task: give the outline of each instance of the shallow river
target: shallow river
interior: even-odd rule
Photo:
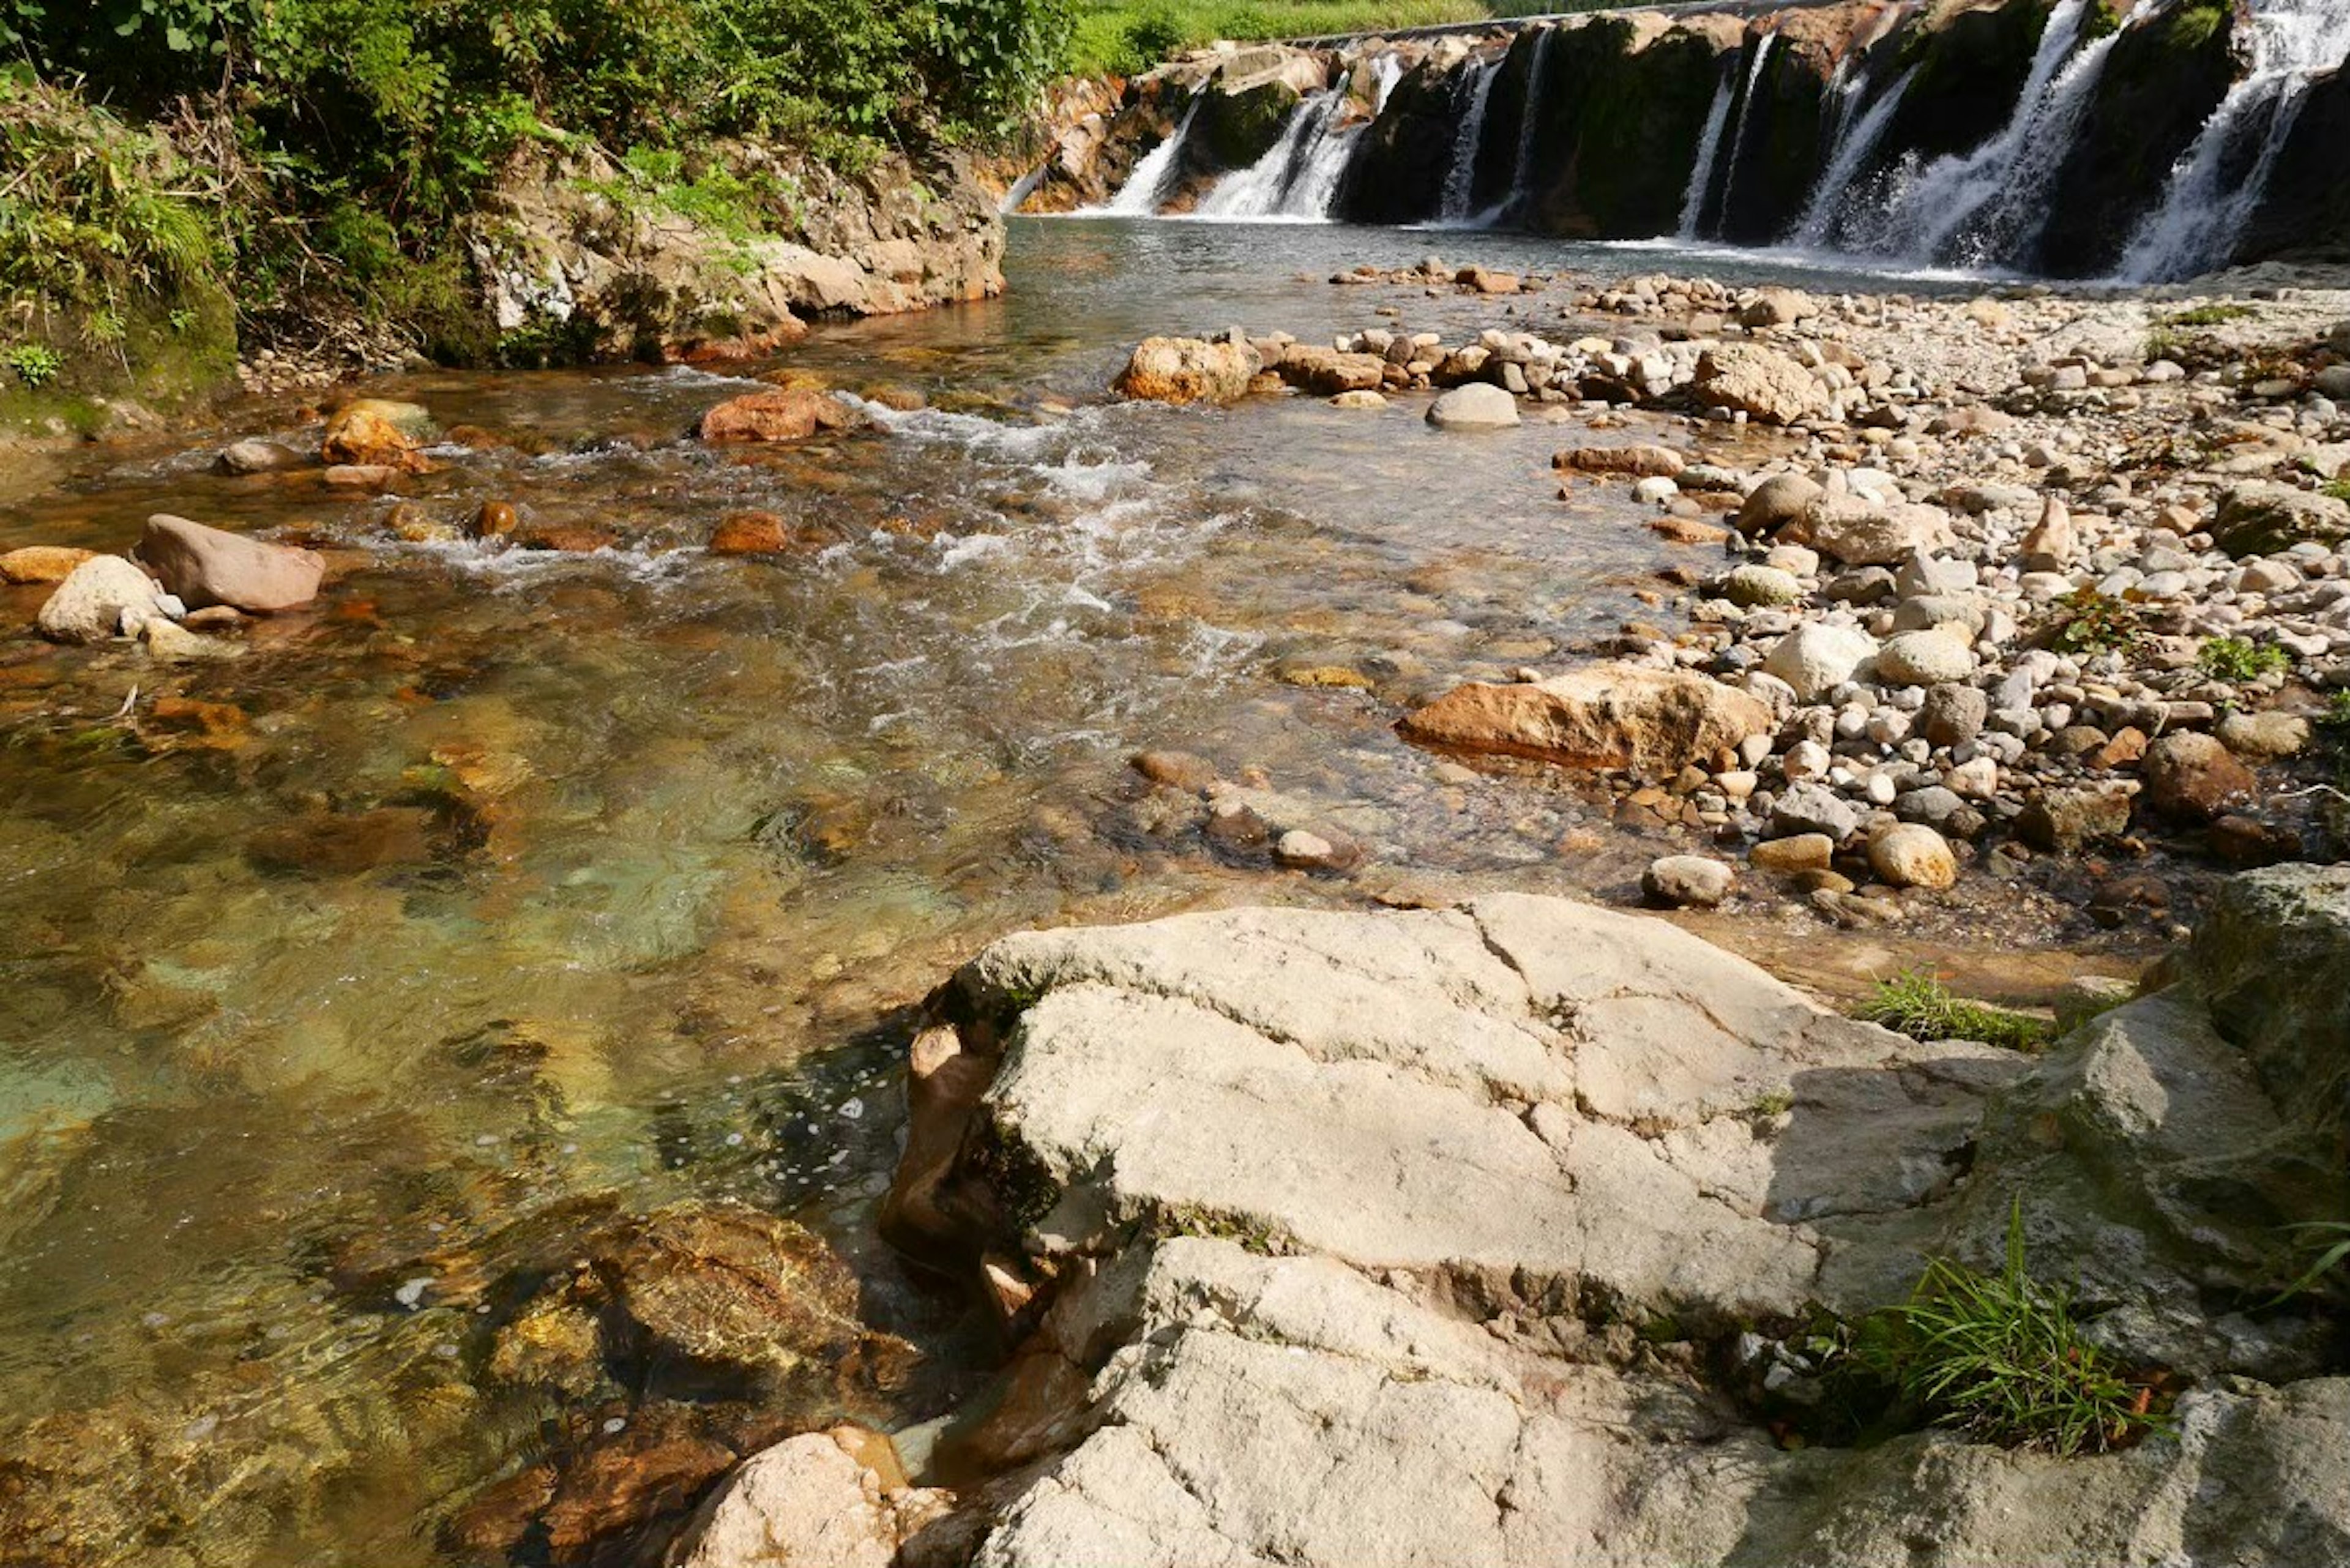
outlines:
[[[308,477],[224,480],[207,471],[220,443],[251,434],[315,441],[315,421],[286,402],[233,409],[219,428],[83,460],[59,487],[0,513],[0,549],[39,542],[123,550],[151,511],[300,537],[330,552],[334,575],[315,610],[260,626],[244,659],[191,670],[39,643],[27,630],[43,590],[0,588],[0,1563],[414,1565],[461,1561],[450,1518],[547,1449],[639,1417],[625,1389],[585,1409],[493,1376],[493,1334],[517,1290],[596,1226],[684,1200],[739,1199],[827,1236],[857,1270],[862,1318],[910,1342],[910,1367],[855,1392],[798,1393],[785,1418],[918,1419],[974,1361],[957,1303],[900,1272],[870,1233],[900,1122],[896,1063],[922,994],[990,937],[1031,924],[1139,918],[1213,900],[1334,900],[1470,875],[1534,887],[1619,888],[1660,841],[1607,828],[1605,808],[1531,768],[1449,769],[1391,735],[1399,706],[1470,677],[1543,661],[1643,610],[1631,593],[1674,554],[1613,491],[1562,504],[1546,471],[1557,430],[1442,437],[1408,403],[1368,416],[1296,399],[1216,413],[1105,404],[1101,390],[1135,338],[1236,325],[1315,336],[1378,321],[1461,333],[1493,307],[1323,281],[1353,262],[1471,261],[1630,272],[1672,259],[1490,236],[1066,222],[1016,224],[1004,302],[825,329],[789,357],[855,390],[919,390],[930,408],[796,450],[713,451],[677,438],[705,408],[752,385],[691,370],[403,376],[372,388],[476,431],[396,497],[333,496]],[[1159,829],[1124,766],[1147,746],[1183,746],[1311,804],[1372,849],[1364,878],[1309,878]],[[490,499],[618,538],[585,556],[398,544],[383,524],[396,501],[456,522]],[[720,559],[700,549],[720,515],[743,507],[777,511],[829,543],[783,559]],[[1564,331],[1556,292],[1522,319]]]

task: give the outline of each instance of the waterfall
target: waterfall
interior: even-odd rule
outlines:
[[[1700,216],[1712,178],[1733,95],[1735,72],[1726,67],[1721,73],[1718,87],[1705,120],[1681,210],[1677,233],[1682,241],[1696,241]]]
[[[1351,150],[1351,138],[1332,132],[1347,104],[1347,89],[1343,83],[1338,88],[1308,97],[1293,111],[1279,140],[1254,165],[1226,177],[1198,206],[1197,214],[1203,217],[1250,218],[1283,217],[1318,218],[1326,217]]]
[[[1469,88],[1469,103],[1454,141],[1451,159],[1442,190],[1440,218],[1443,223],[1460,224],[1470,220],[1478,160],[1482,145],[1486,114],[1492,88],[1505,57],[1474,67]]]
[[[2184,278],[2225,264],[2236,237],[2259,207],[2276,160],[2297,120],[2312,77],[2342,66],[2350,51],[2350,5],[2342,0],[2250,0],[2250,69],[2232,87],[2170,175],[2162,201],[2140,224],[2125,249],[2117,272],[2128,282]]]
[[[1851,188],[1889,127],[1914,77],[1914,68],[1896,80],[1892,87],[1863,113],[1854,118],[1847,104],[1839,121],[1827,162],[1790,237],[1796,244],[1812,249],[1826,245],[1833,240]],[[1857,85],[1865,89],[1865,75]]]
[[[2048,223],[2050,196],[2119,33],[2088,42],[2072,56],[2033,111],[2027,128],[1988,197],[1950,231],[1959,236],[1950,258],[1970,265],[2029,268],[2037,258],[2041,238]]]
[[[1371,109],[1373,119],[1385,112],[1389,99],[1407,71],[1401,57],[1392,50],[1378,55],[1372,66],[1375,90]]]
[[[1556,30],[1545,27],[1536,31],[1530,54],[1519,135],[1509,192],[1486,217],[1489,223],[1523,214],[1534,201],[1534,150],[1541,109],[1546,54]]]
[[[1729,223],[1731,195],[1752,122],[1752,103],[1766,64],[1778,36],[1774,32],[1762,35],[1738,109],[1734,130],[1731,136],[1729,162],[1722,177],[1721,201],[1716,213],[1715,231],[1719,235]]]
[[[2080,39],[2087,12],[2087,0],[2062,0],[2048,15],[2027,78],[2005,126],[1969,153],[1940,157],[1897,186],[1887,213],[1884,244],[1891,252],[1923,262],[1943,261],[1949,242],[1978,210],[2000,195],[2045,109],[2058,72]]]
[[[1112,215],[1155,216],[1165,196],[1165,188],[1172,180],[1181,149],[1204,99],[1195,99],[1174,131],[1137,165],[1123,186],[1104,211]]]
[[[1049,159],[1021,178],[1005,195],[999,204],[998,213],[1003,215],[1015,214],[1041,184],[1051,170],[1052,162]]]

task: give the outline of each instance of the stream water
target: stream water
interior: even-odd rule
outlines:
[[[799,448],[713,451],[679,434],[742,383],[692,370],[415,375],[374,386],[469,431],[397,497],[347,499],[306,475],[227,480],[207,471],[224,441],[317,428],[290,403],[240,406],[216,428],[78,458],[64,483],[0,513],[0,542],[124,549],[156,510],[314,542],[334,566],[316,609],[259,625],[239,661],[166,670],[125,651],[52,649],[28,633],[43,589],[0,592],[0,1563],[414,1565],[457,1562],[447,1521],[554,1446],[639,1417],[627,1397],[584,1408],[492,1376],[516,1278],[608,1219],[730,1199],[804,1223],[848,1258],[865,1321],[909,1342],[914,1369],[882,1386],[804,1397],[787,1418],[915,1419],[937,1407],[970,1360],[959,1303],[904,1273],[870,1232],[901,1123],[897,1072],[910,1007],[987,939],[1029,925],[1134,919],[1216,900],[1364,900],[1364,883],[1307,878],[1159,828],[1123,765],[1138,747],[1182,745],[1314,803],[1394,871],[1561,888],[1617,886],[1656,850],[1557,780],[1511,763],[1467,778],[1392,736],[1398,705],[1611,630],[1670,552],[1611,489],[1562,505],[1547,470],[1557,431],[1440,436],[1408,406],[1363,416],[1295,399],[1220,412],[1107,405],[1100,391],[1136,337],[1239,324],[1313,335],[1365,324],[1390,295],[1322,281],[1355,261],[1406,265],[1436,242],[1459,261],[1619,269],[1639,258],[1506,236],[1018,221],[1005,301],[822,329],[789,360],[865,392],[919,390],[929,408]],[[383,524],[397,502],[455,521],[491,498],[616,536],[583,556],[397,543]],[[723,514],[777,511],[827,543],[784,559],[722,559],[700,548]],[[1402,299],[1407,327],[1465,333],[1492,307],[1451,296]]]

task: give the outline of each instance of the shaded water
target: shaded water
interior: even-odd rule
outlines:
[[[1320,281],[1343,265],[1417,260],[1428,236],[1186,225],[1018,223],[1007,301],[821,331],[790,360],[866,391],[918,389],[931,408],[793,450],[711,451],[678,434],[743,383],[694,371],[411,376],[377,386],[470,431],[399,496],[349,500],[302,475],[228,481],[204,470],[223,440],[316,431],[293,407],[250,406],[203,437],[88,458],[60,487],[0,514],[0,549],[35,542],[122,549],[153,510],[310,540],[334,563],[317,608],[258,626],[241,661],[166,670],[124,651],[50,649],[28,632],[42,589],[0,592],[0,1563],[416,1565],[463,1560],[442,1534],[452,1514],[555,1446],[641,1418],[631,1399],[502,1384],[492,1365],[518,1296],[598,1223],[683,1200],[734,1199],[806,1223],[848,1256],[866,1322],[910,1341],[909,1373],[803,1387],[779,1419],[919,1418],[968,1365],[960,1304],[909,1275],[870,1237],[899,1126],[897,1065],[910,1006],[987,939],[1027,925],[1139,918],[1212,900],[1360,899],[1361,893],[1218,852],[1155,819],[1122,764],[1138,747],[1184,745],[1312,803],[1393,868],[1597,884],[1654,851],[1564,852],[1596,808],[1510,765],[1467,784],[1391,735],[1397,706],[1612,628],[1667,551],[1619,497],[1554,500],[1551,430],[1440,437],[1408,405],[1366,416],[1297,399],[1221,412],[1104,405],[1099,390],[1137,337],[1238,323],[1310,335],[1367,324],[1377,297]],[[586,556],[396,543],[383,523],[398,501],[454,522],[492,498],[615,538]],[[780,559],[720,559],[700,548],[721,515],[746,506],[778,511],[822,545]],[[1461,260],[1556,265],[1555,244],[1448,234]],[[1401,301],[1409,327],[1466,332],[1491,309],[1449,296]]]

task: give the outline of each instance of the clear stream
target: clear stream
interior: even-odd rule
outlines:
[[[78,458],[65,483],[0,511],[0,543],[126,548],[151,511],[310,540],[335,564],[316,609],[258,626],[241,661],[166,670],[126,651],[51,649],[28,630],[43,589],[0,590],[0,1564],[55,1562],[34,1531],[68,1532],[77,1563],[418,1565],[452,1561],[437,1532],[452,1510],[528,1461],[577,1415],[488,1386],[480,1333],[503,1269],[585,1219],[729,1196],[806,1222],[850,1258],[868,1319],[952,1362],[957,1303],[903,1273],[870,1234],[895,1146],[907,1009],[989,938],[1032,924],[1136,919],[1219,899],[1364,901],[1363,882],[1307,879],[1162,830],[1123,765],[1138,747],[1182,745],[1306,800],[1368,843],[1384,877],[1507,876],[1517,886],[1618,887],[1656,849],[1540,769],[1500,764],[1466,782],[1391,735],[1399,707],[1462,680],[1544,660],[1642,610],[1631,592],[1673,558],[1614,486],[1561,504],[1546,465],[1559,431],[1439,436],[1409,402],[1367,416],[1296,398],[1216,412],[1107,405],[1101,389],[1137,337],[1236,324],[1308,336],[1369,324],[1389,304],[1408,327],[1467,332],[1492,306],[1323,281],[1353,263],[1449,259],[1623,273],[1675,258],[1506,237],[1190,223],[1017,222],[1004,302],[823,329],[789,359],[852,389],[918,389],[930,410],[793,450],[712,451],[679,436],[703,409],[749,385],[688,369],[403,376],[372,388],[477,431],[396,497],[344,498],[301,476],[227,480],[207,472],[218,445],[246,434],[315,440],[315,421],[288,403],[234,409],[218,428]],[[616,534],[618,546],[581,556],[397,543],[382,522],[396,500],[454,522],[490,498]],[[718,559],[700,549],[722,514],[774,509],[831,542],[783,559]],[[944,1382],[913,1378],[896,1414],[919,1417]],[[1561,330],[1557,292],[1519,308]]]

